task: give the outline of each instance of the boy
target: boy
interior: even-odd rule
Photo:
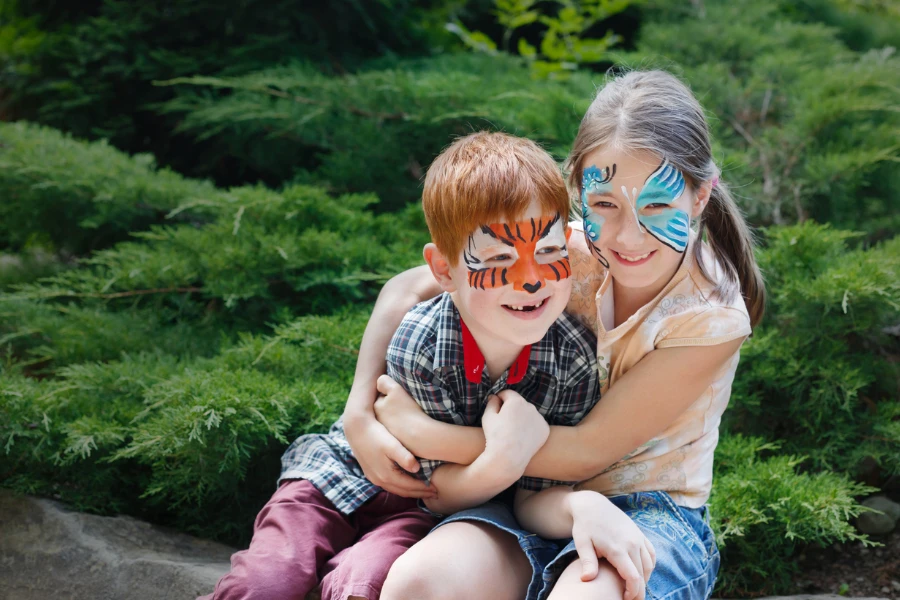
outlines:
[[[481,132],[459,139],[438,157],[427,172],[422,202],[433,242],[424,247],[425,260],[446,293],[411,310],[392,339],[387,357],[387,373],[408,391],[428,415],[452,424],[484,426],[486,450],[471,466],[421,460],[420,476],[432,482],[438,494],[423,501],[431,513],[449,514],[485,502],[519,480],[519,489],[540,490],[554,482],[521,477],[528,461],[546,440],[550,424],[573,425],[595,404],[599,394],[592,333],[574,319],[562,314],[571,290],[567,245],[568,194],[554,161],[533,142],[504,134]],[[409,500],[384,491],[367,481],[344,436],[341,420],[326,434],[299,437],[285,453],[279,488],[258,516],[249,550],[233,555],[231,572],[218,583],[213,598],[302,598],[321,581],[323,599],[377,598],[393,561],[428,532],[438,519]]]

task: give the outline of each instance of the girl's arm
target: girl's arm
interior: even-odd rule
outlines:
[[[376,379],[385,372],[385,358],[391,338],[408,310],[419,302],[435,297],[442,291],[426,265],[409,270],[394,277],[386,283],[380,293],[362,339],[353,383],[343,415],[345,435],[366,476],[371,482],[388,491],[406,497],[430,497],[434,495],[434,489],[397,469],[397,465],[410,472],[418,471],[419,464],[415,457],[375,419],[373,404],[376,398]]]
[[[743,337],[723,344],[659,349],[651,352],[616,382],[582,421],[574,427],[551,426],[549,439],[530,462],[525,472],[527,476],[567,481],[583,481],[598,474],[663,431],[709,387],[719,371],[739,349]],[[379,420],[413,452],[424,458],[467,464],[475,460],[484,449],[484,437],[480,428],[462,427],[437,422],[427,417],[404,391],[386,376],[378,381],[379,390],[387,396],[376,403]],[[443,440],[440,447],[433,441],[437,439]]]

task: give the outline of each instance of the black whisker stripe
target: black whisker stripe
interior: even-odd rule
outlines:
[[[571,272],[570,263],[568,258],[566,258],[559,261],[564,267],[566,272],[566,277],[567,277],[571,276]]]
[[[548,264],[548,265],[554,273],[556,277],[556,280],[558,281],[562,280],[559,272],[554,266],[552,263]]]
[[[495,287],[496,283],[495,285],[496,268],[493,268],[491,271],[491,286],[494,287]]]
[[[501,273],[501,280],[503,285],[507,285],[508,282],[506,276],[507,270],[508,269],[504,268]]]

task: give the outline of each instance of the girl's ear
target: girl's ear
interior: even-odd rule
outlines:
[[[450,273],[450,264],[434,243],[429,243],[424,246],[423,255],[426,262],[430,268],[433,275],[443,290],[447,292],[453,292],[457,289]]]
[[[696,218],[700,217],[709,201],[712,188],[712,182],[710,181],[703,182],[696,188],[695,195],[691,208],[691,214],[692,218]]]

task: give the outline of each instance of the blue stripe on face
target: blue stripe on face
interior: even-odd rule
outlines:
[[[594,165],[584,169],[583,174],[581,199],[583,224],[586,235],[593,245],[599,240],[605,219],[591,210],[588,201],[588,195],[593,194],[612,191],[612,186],[609,182],[609,169],[600,169]]]
[[[658,214],[650,216],[638,214],[639,221],[651,235],[677,252],[683,253],[688,245],[690,218],[686,212],[675,207],[663,208]],[[680,198],[685,189],[685,181],[683,175],[665,159],[658,169],[649,176],[641,192],[635,202],[637,210],[652,204],[672,204]]]

